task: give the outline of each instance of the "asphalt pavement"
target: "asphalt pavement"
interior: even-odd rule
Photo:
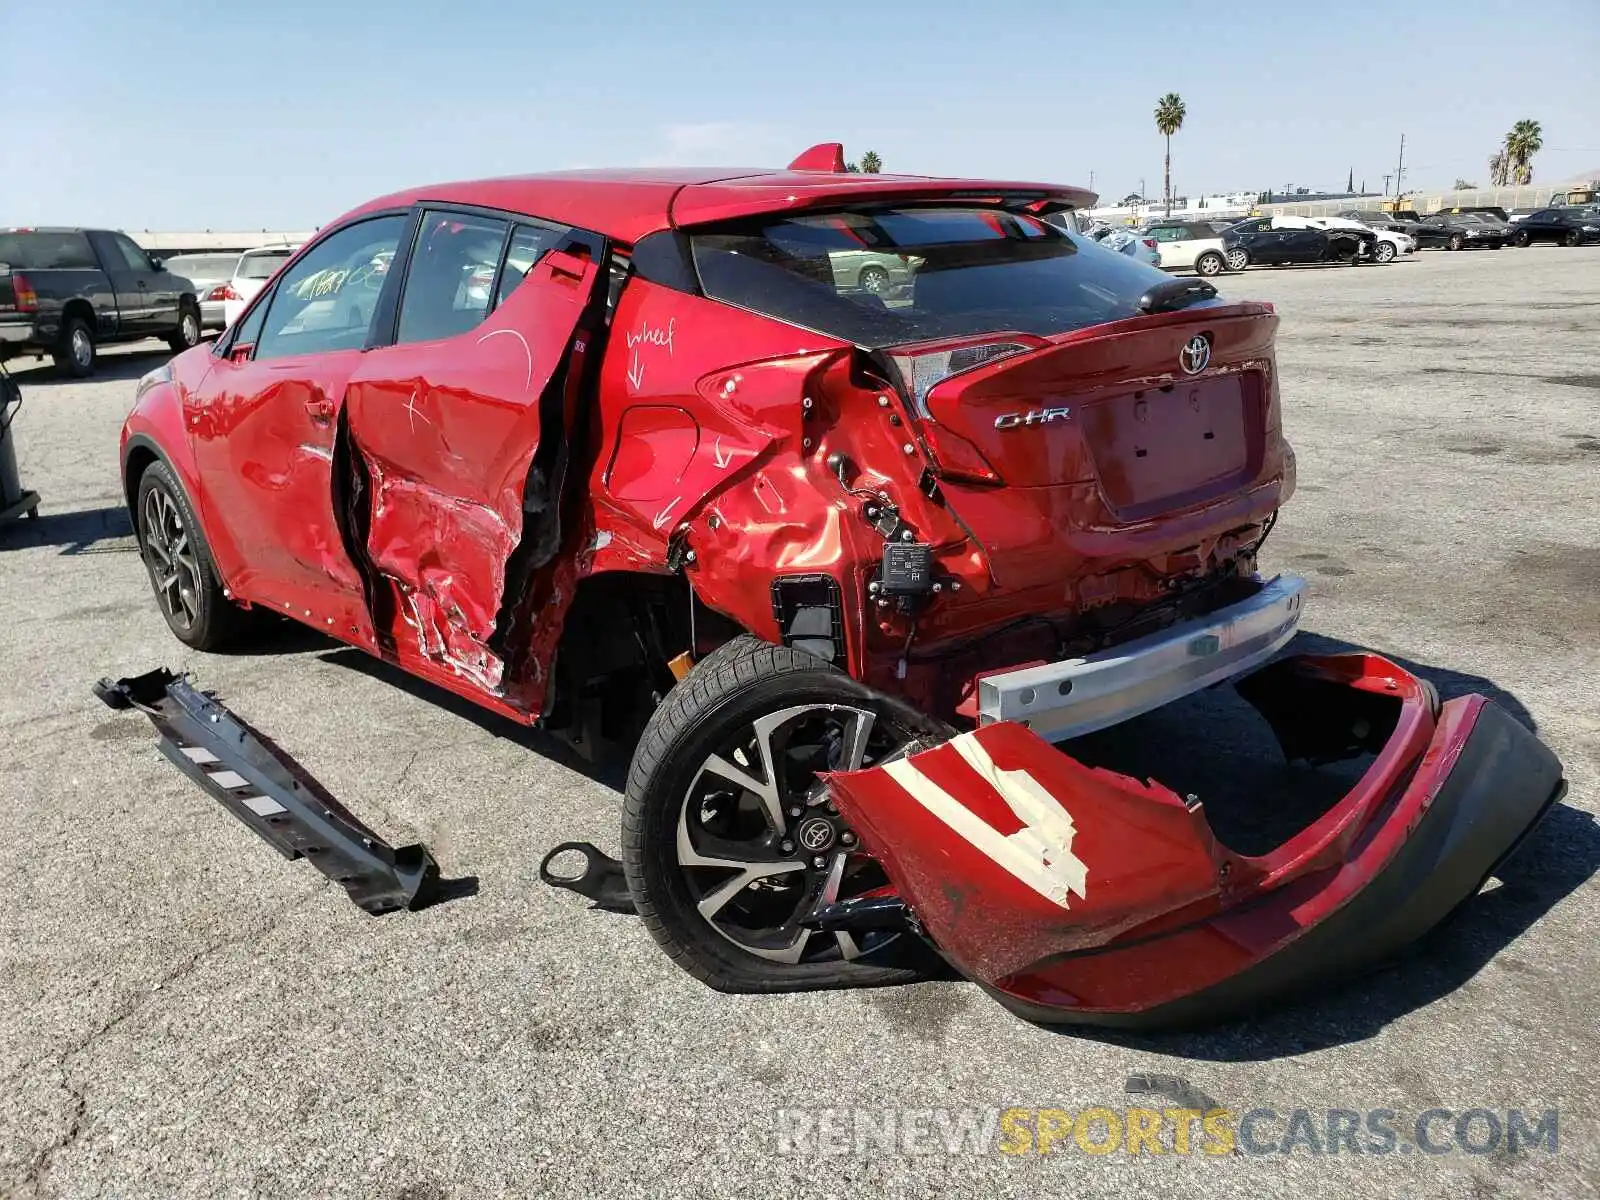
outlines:
[[[1299,488],[1267,546],[1264,565],[1310,576],[1305,646],[1362,645],[1405,660],[1450,693],[1488,691],[1563,757],[1572,793],[1459,920],[1392,969],[1242,1023],[1184,1036],[1113,1038],[1041,1031],[957,980],[866,992],[735,998],[707,990],[661,955],[637,921],[540,886],[534,868],[548,846],[568,838],[618,845],[618,770],[581,770],[535,736],[308,633],[286,630],[264,654],[219,657],[187,651],[163,626],[130,533],[117,480],[117,435],[139,374],[165,360],[156,345],[107,352],[99,378],[76,384],[27,367],[15,433],[24,484],[42,493],[41,519],[0,532],[0,1191],[20,1196],[355,1196],[415,1200],[491,1196],[1285,1196],[1581,1196],[1597,1194],[1600,883],[1600,247],[1424,255],[1389,267],[1253,270],[1218,287],[1277,304],[1285,428],[1298,453]],[[393,842],[424,840],[452,875],[477,877],[478,894],[417,912],[371,919],[306,864],[284,862],[163,761],[145,718],[108,711],[89,694],[94,680],[163,666],[190,671]],[[1107,1116],[1081,1141],[1075,1115],[1102,1106],[1121,1125],[1130,1105],[1172,1108],[1179,1080],[1236,1116],[1268,1110],[1229,1153],[1088,1151],[1110,1135]],[[1387,1154],[1365,1136],[1372,1110],[1388,1110],[1402,1133]],[[1328,1137],[1328,1109],[1356,1112],[1365,1134],[1353,1144]],[[1435,1109],[1432,1143],[1415,1144],[1416,1117]],[[1510,1147],[1513,1113],[1543,1133]]]

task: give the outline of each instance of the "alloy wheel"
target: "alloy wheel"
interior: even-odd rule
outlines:
[[[781,964],[853,960],[882,949],[898,935],[879,931],[858,937],[843,931],[823,933],[800,924],[817,906],[863,894],[888,882],[877,862],[860,852],[855,834],[845,824],[816,777],[819,771],[852,770],[887,760],[911,740],[909,734],[867,708],[821,703],[784,708],[746,722],[699,768],[685,793],[676,824],[676,858],[699,916],[721,936],[751,954]]]
[[[860,286],[866,291],[874,295],[881,295],[889,291],[889,276],[881,268],[869,267],[862,271],[859,277]]]
[[[94,349],[92,339],[85,328],[78,326],[72,330],[70,340],[70,351],[73,363],[79,368],[86,370],[92,365]]]
[[[1227,257],[1227,265],[1230,271],[1243,271],[1248,264],[1248,255],[1241,249],[1229,250]]]
[[[144,502],[142,525],[145,559],[159,602],[168,618],[185,631],[192,628],[198,616],[199,606],[200,570],[194,543],[172,496],[161,487],[157,486],[149,489]]]

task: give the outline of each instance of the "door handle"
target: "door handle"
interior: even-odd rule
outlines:
[[[324,425],[331,424],[335,411],[335,404],[328,396],[319,392],[307,398],[304,402],[304,406],[313,422]]]

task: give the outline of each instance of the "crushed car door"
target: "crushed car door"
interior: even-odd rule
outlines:
[[[220,566],[236,593],[369,647],[374,643],[361,582],[333,514],[332,483],[337,431],[346,382],[361,360],[388,276],[387,265],[401,238],[407,216],[393,213],[343,226],[312,246],[234,328],[203,383],[184,399],[202,486],[201,502],[207,526],[223,532]]]
[[[350,381],[347,404],[355,480],[350,518],[352,536],[363,548],[373,615],[386,655],[455,689],[531,715],[543,704],[544,654],[523,652],[537,633],[559,623],[562,604],[529,600],[558,549],[567,448],[587,358],[604,313],[604,242],[594,235],[528,219],[436,208],[422,214],[397,315],[394,344],[369,353]],[[517,606],[522,600],[541,610],[536,618]]]

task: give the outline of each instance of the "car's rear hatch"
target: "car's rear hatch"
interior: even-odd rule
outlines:
[[[920,405],[922,425],[947,501],[987,552],[996,584],[1024,587],[1060,574],[1063,550],[1089,558],[1130,553],[1140,558],[1194,544],[1200,524],[1211,530],[1260,519],[1251,494],[1256,481],[1278,470],[1273,348],[1276,317],[1262,305],[1239,304],[1133,318],[1049,338],[1032,349],[947,379],[927,392]],[[993,473],[987,481],[972,466],[979,461]],[[952,434],[966,444],[952,454]]]

